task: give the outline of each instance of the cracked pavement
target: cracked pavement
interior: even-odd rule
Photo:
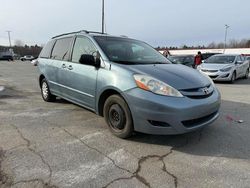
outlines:
[[[0,92],[0,188],[30,188],[85,187],[98,187],[108,188],[125,187],[129,188],[140,187],[174,187],[250,187],[250,119],[249,114],[250,110],[250,80],[239,80],[233,85],[225,83],[215,83],[222,94],[222,105],[220,118],[210,126],[199,131],[183,135],[169,136],[159,136],[136,133],[132,138],[125,140],[114,137],[108,130],[103,118],[85,109],[59,98],[55,103],[47,103],[42,100],[37,81],[37,68],[26,62],[10,62],[0,61],[0,86],[4,86],[4,90]],[[238,122],[243,119],[243,123]]]

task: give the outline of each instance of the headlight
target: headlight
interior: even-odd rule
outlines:
[[[144,75],[136,74],[135,73],[134,78],[138,87],[145,90],[150,91],[157,94],[161,95],[170,96],[179,97],[183,97],[183,96],[179,91],[167,84],[152,77]]]
[[[197,67],[197,70],[201,70],[201,66],[199,64]]]
[[[220,71],[225,72],[227,72],[231,70],[232,68],[233,67],[229,67],[221,69],[220,70]]]

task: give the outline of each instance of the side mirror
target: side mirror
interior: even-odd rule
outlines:
[[[80,65],[81,64],[90,65],[97,67],[97,68],[100,67],[101,61],[100,62],[100,57],[96,57],[96,58],[92,55],[86,54],[82,54],[79,60]]]
[[[242,61],[236,61],[235,64],[242,64],[244,62]]]

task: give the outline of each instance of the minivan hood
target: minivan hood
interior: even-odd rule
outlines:
[[[231,62],[231,64],[216,64],[202,63],[200,67],[201,69],[212,70],[218,70],[228,67],[233,66]]]
[[[177,64],[150,64],[148,65],[145,64],[141,65],[121,65],[126,67],[126,69],[128,69],[134,72],[134,73],[148,75],[166,83],[175,88],[179,90],[189,89],[194,88],[198,88],[207,86],[211,83],[209,79],[205,76],[201,74],[198,70],[193,69],[183,65]]]

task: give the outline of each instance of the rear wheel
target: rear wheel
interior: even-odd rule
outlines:
[[[249,75],[249,67],[246,71],[246,73],[244,77],[246,79],[248,79]]]
[[[52,102],[56,100],[56,96],[52,95],[50,91],[49,86],[45,78],[41,81],[41,91],[42,97],[44,100],[44,101],[48,102]]]
[[[232,72],[234,73],[232,74],[230,82],[233,83],[235,82],[236,78],[236,72]]]
[[[123,138],[127,138],[131,136],[133,132],[133,123],[131,113],[127,104],[121,96],[117,95],[112,95],[105,101],[103,114],[106,122],[111,132],[118,137]]]

